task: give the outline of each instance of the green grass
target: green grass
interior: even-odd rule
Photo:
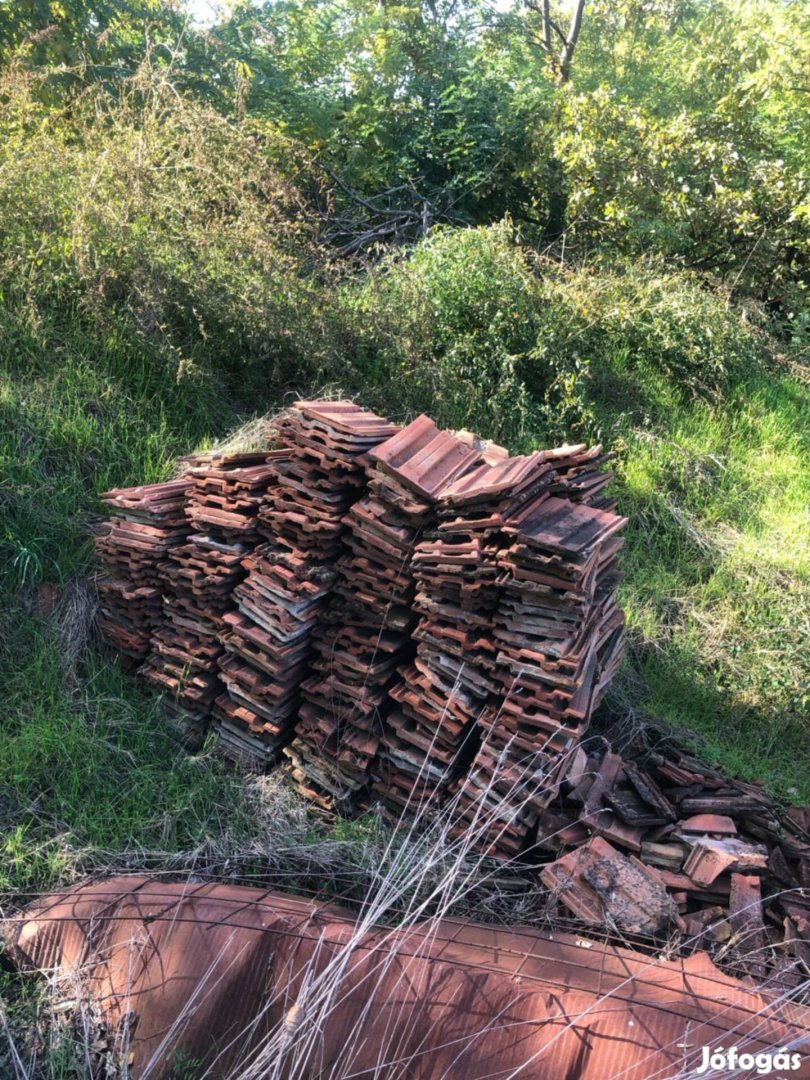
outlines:
[[[794,800],[810,799],[810,779],[807,766],[810,717],[810,393],[794,380],[771,371],[741,381],[720,405],[694,401],[671,406],[666,424],[652,430],[627,427],[618,472],[621,510],[630,517],[622,599],[628,614],[634,666],[650,690],[642,703],[651,713],[701,734],[705,752],[742,777],[763,779],[773,791]]]
[[[87,545],[82,543],[88,512],[99,508],[95,495],[109,487],[165,479],[176,454],[221,430],[237,416],[213,381],[185,381],[157,367],[152,356],[112,339],[100,348],[77,317],[48,318],[38,325],[36,338],[21,331],[25,313],[6,310],[0,330],[3,358],[0,362],[0,550],[6,557],[5,574],[27,585],[37,580],[63,580],[87,566]]]
[[[188,755],[168,735],[155,710],[153,701],[112,662],[89,651],[79,681],[64,670],[57,636],[37,618],[21,617],[11,638],[4,690],[4,722],[0,738],[0,814],[3,818],[0,890],[36,890],[98,864],[105,852],[118,859],[128,849],[135,864],[152,852],[189,851],[227,834],[236,838],[246,826],[240,781],[212,755]]]
[[[64,593],[92,568],[89,517],[102,509],[96,494],[110,486],[158,480],[170,475],[175,454],[208,441],[235,421],[236,413],[215,385],[182,381],[156,370],[152,357],[122,346],[113,335],[105,348],[93,347],[79,318],[39,323],[36,335],[21,332],[25,313],[6,308],[1,324],[0,395],[0,616],[2,720],[0,742],[0,890],[37,890],[98,864],[101,854],[143,850],[188,851],[226,832],[237,837],[244,823],[240,783],[213,757],[190,758],[171,741],[155,714],[154,700],[113,661],[90,646],[86,625],[44,615],[42,586],[51,584]]]

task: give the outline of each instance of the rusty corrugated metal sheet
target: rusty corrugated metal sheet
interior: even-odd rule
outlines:
[[[283,1031],[283,1038],[271,1043],[268,1066],[254,1076],[271,1075],[338,1080],[441,1080],[519,1077],[534,1080],[655,1080],[692,1075],[704,1045],[775,1054],[784,1046],[803,1055],[801,1067],[789,1074],[799,1080],[810,1078],[810,1010],[777,1002],[720,973],[704,953],[679,961],[662,961],[603,944],[527,929],[503,929],[449,919],[400,932],[376,928],[358,937],[351,913],[292,896],[226,885],[162,883],[145,878],[123,878],[87,886],[40,901],[4,928],[11,958],[25,968],[92,966],[91,988],[113,1022],[132,1013],[136,1019],[131,1045],[133,1079],[161,1076],[149,1061],[169,1061],[177,1049],[224,1080],[231,1065],[253,1061],[260,1043]],[[335,975],[325,1009],[319,1012],[313,990],[330,971]],[[292,1068],[298,1050],[306,1060]]]

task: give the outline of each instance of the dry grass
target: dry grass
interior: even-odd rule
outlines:
[[[253,452],[267,449],[275,435],[276,423],[282,411],[277,411],[249,419],[210,444],[202,452],[229,454]],[[179,478],[186,474],[187,465],[181,461],[177,461],[174,471],[174,477]]]
[[[177,857],[143,852],[140,862],[163,862],[163,872],[198,879],[245,881],[349,900],[356,910],[356,924],[350,939],[325,953],[316,949],[295,1002],[290,1006],[283,981],[274,987],[262,1009],[268,1014],[285,1002],[283,1017],[261,1041],[224,1074],[218,1064],[229,1048],[204,1069],[191,1069],[187,1080],[334,1080],[351,1077],[360,1065],[381,1080],[407,1080],[412,1050],[405,1052],[402,1025],[397,1025],[370,1058],[362,1033],[374,1021],[379,992],[394,993],[413,962],[415,939],[408,940],[408,963],[403,963],[399,951],[403,934],[418,926],[420,934],[414,957],[427,956],[444,917],[470,914],[506,922],[529,922],[552,930],[561,926],[553,899],[529,879],[479,854],[480,842],[491,823],[481,810],[464,837],[451,836],[454,798],[433,816],[430,803],[414,803],[395,828],[384,828],[377,822],[345,823],[346,839],[334,835],[312,840],[312,822],[302,802],[282,779],[272,776],[247,780],[258,827],[256,840],[247,849],[219,840]],[[13,1063],[15,1080],[128,1080],[120,1032],[112,1040],[89,1002],[82,1002],[78,984],[49,981],[45,988],[44,1028],[35,1049],[18,1041],[10,1024],[5,1029],[6,1060]],[[364,1014],[338,1050],[324,1043],[329,1022],[356,984],[358,946],[371,930],[381,931],[376,959],[363,975]],[[198,997],[211,992],[222,975],[215,962],[141,1075],[141,1080],[157,1080],[173,1052]],[[642,948],[653,965],[660,956],[673,957],[693,948],[697,941],[673,937],[667,942],[650,942]],[[64,1054],[66,1022],[73,1072],[53,1072],[48,1055]],[[586,1023],[596,1004],[570,1019],[568,1028]],[[528,1058],[523,1067],[505,1076],[529,1076],[536,1061]],[[327,1070],[315,1066],[325,1052],[331,1063]],[[738,940],[727,944],[729,954],[745,944]],[[245,1017],[246,1030],[257,1024],[258,1016]],[[606,927],[604,934],[622,941],[621,934]],[[519,778],[512,793],[516,797],[524,778]],[[640,942],[623,941],[638,952]],[[491,1017],[491,1028],[498,1027],[499,1016]]]
[[[49,617],[55,636],[55,641],[67,680],[75,686],[79,673],[80,662],[92,646],[101,642],[96,621],[98,606],[98,596],[92,580],[84,578],[75,578],[65,583],[59,590],[55,606]]]
[[[105,1018],[99,1004],[88,988],[89,968],[67,973],[59,969],[40,972],[37,982],[19,979],[6,981],[0,1000],[0,1074],[6,1080],[127,1080],[130,1032],[128,1019],[113,1030]]]

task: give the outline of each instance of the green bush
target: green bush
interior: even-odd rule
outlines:
[[[538,256],[520,244],[508,220],[489,227],[435,230],[406,257],[391,258],[358,284],[345,285],[341,295],[358,344],[355,376],[392,391],[405,410],[432,412],[444,425],[471,427],[517,448],[578,434],[592,436],[619,411],[642,417],[668,407],[673,400],[694,397],[720,401],[728,386],[763,359],[762,333],[720,294],[687,272],[668,273],[653,262],[618,268],[571,269]]]
[[[144,66],[114,94],[97,86],[59,106],[45,105],[48,74],[10,67],[0,72],[0,464],[4,473],[0,491],[0,575],[15,584],[63,580],[87,564],[86,511],[97,509],[94,494],[109,487],[159,479],[169,474],[174,456],[222,433],[246,410],[261,412],[275,405],[286,389],[318,385],[335,362],[335,320],[318,276],[319,263],[306,206],[287,176],[302,164],[278,137],[236,127],[210,108],[177,95],[164,73]]]
[[[536,283],[527,254],[513,240],[508,221],[494,226],[466,229],[436,229],[406,257],[395,257],[382,264],[358,285],[352,282],[343,289],[343,299],[355,328],[358,345],[358,375],[381,385],[408,412],[428,411],[441,424],[452,427],[468,427],[516,446],[525,441],[530,403],[518,372],[518,365],[533,344],[536,320]]]
[[[297,383],[317,377],[329,349],[323,302],[313,273],[318,261],[304,200],[286,176],[300,166],[292,150],[270,130],[241,130],[211,108],[178,95],[165,75],[145,65],[114,94],[96,86],[57,110],[39,106],[44,76],[11,67],[0,74],[0,216],[2,220],[0,286],[7,310],[25,311],[33,331],[50,316],[84,325],[101,364],[117,356],[126,365],[146,358],[154,390],[169,381],[228,377],[228,389],[236,394],[258,379]]]
[[[527,386],[538,395],[548,394],[549,388],[579,379],[580,399],[603,413],[627,410],[636,411],[655,402],[694,396],[717,400],[745,372],[757,367],[765,357],[760,332],[718,291],[711,290],[687,272],[667,272],[655,264],[643,263],[625,267],[570,270],[553,263],[542,266],[542,312],[537,339],[526,374]]]
[[[711,0],[705,3],[640,4],[632,0],[594,0],[588,6],[573,81],[558,97],[558,123],[553,145],[564,175],[567,216],[566,250],[569,257],[592,259],[595,252],[639,259],[654,254],[679,267],[718,277],[731,292],[759,298],[783,319],[785,332],[807,307],[810,208],[807,199],[808,123],[805,79],[810,51],[808,5],[767,0]]]

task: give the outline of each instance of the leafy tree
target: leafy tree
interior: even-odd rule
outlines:
[[[0,5],[0,58],[7,60],[20,46],[25,46],[30,61],[36,65],[61,64],[72,66],[83,63],[130,67],[140,59],[149,40],[158,41],[180,36],[186,19],[181,9],[162,0],[34,0],[1,0]]]
[[[597,249],[632,254],[656,252],[681,265],[722,276],[788,314],[801,308],[810,278],[810,231],[808,227],[808,140],[810,123],[799,79],[808,55],[810,20],[800,4],[754,4],[746,0],[715,0],[701,5],[688,0],[595,0],[584,30],[574,84],[562,93],[555,149],[566,177],[568,250],[583,257]]]
[[[419,191],[450,220],[491,220],[508,211],[521,213],[533,199],[522,176],[531,136],[550,108],[550,89],[534,77],[525,55],[491,26],[483,8],[447,0],[438,3],[416,0],[387,5],[370,0],[284,0],[258,7],[242,3],[213,36],[249,85],[247,105],[305,144],[354,191],[367,195],[404,185]]]

